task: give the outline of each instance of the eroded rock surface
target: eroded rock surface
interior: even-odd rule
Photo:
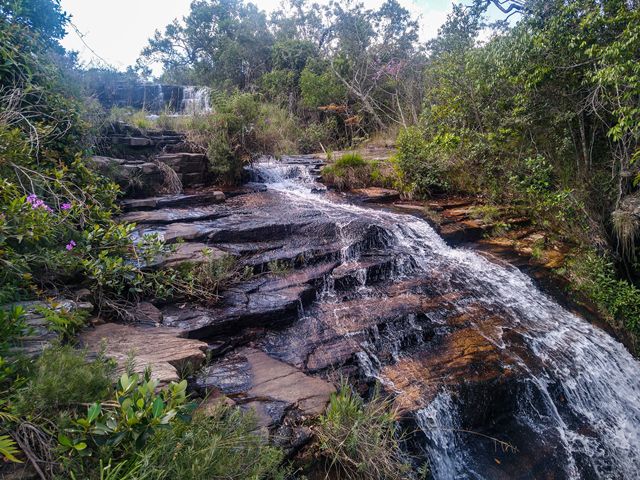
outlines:
[[[271,427],[281,422],[286,412],[294,408],[304,417],[314,417],[322,413],[335,389],[332,384],[324,380],[306,375],[300,370],[273,358],[261,351],[253,348],[242,348],[209,366],[197,377],[196,384],[199,389],[206,392],[214,390],[220,391],[239,404],[256,411],[260,426]]]
[[[188,373],[195,371],[202,366],[206,358],[207,343],[196,340],[181,338],[182,332],[176,329],[106,323],[86,330],[80,335],[80,341],[88,350],[96,353],[100,352],[116,361],[118,366],[118,372],[124,372],[128,363],[133,359],[134,370],[142,374],[147,367],[151,369],[152,377],[157,380],[163,385],[181,378],[180,372]]]

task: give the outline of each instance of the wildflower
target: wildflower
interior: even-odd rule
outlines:
[[[38,198],[36,194],[31,194],[26,198],[26,202],[30,204],[32,208],[32,209],[36,209],[40,208],[45,210],[49,212],[53,212],[53,210],[42,200]]]
[[[77,244],[76,243],[74,240],[71,240],[65,247],[67,251],[72,251]]]
[[[72,207],[71,203],[63,203],[60,208],[62,209],[60,210],[70,210]]]

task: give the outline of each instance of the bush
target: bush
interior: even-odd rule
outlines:
[[[325,414],[321,417],[317,432],[320,452],[325,459],[327,471],[337,471],[342,478],[351,479],[374,479],[378,480],[404,478],[410,478],[411,466],[402,458],[396,428],[396,414],[389,401],[383,400],[377,390],[367,404],[347,386],[343,385],[339,391],[333,394]]]
[[[248,93],[237,93],[230,95],[214,95],[215,111],[211,114],[192,117],[187,123],[188,140],[206,153],[209,159],[211,172],[217,176],[218,180],[230,184],[236,184],[242,180],[244,167],[250,162],[254,156],[263,154],[270,155],[291,153],[295,151],[298,129],[295,121],[287,111],[275,104],[265,103],[255,95]]]
[[[298,148],[301,153],[305,154],[317,152],[335,145],[337,138],[337,121],[335,117],[322,122],[312,123],[306,126],[300,133],[298,137]]]
[[[584,294],[597,305],[601,312],[608,316],[611,321],[624,324],[628,329],[636,335],[640,335],[640,291],[637,287],[625,280],[618,279],[612,262],[594,252],[590,251],[578,255],[569,262],[569,271],[572,282],[572,288]]]
[[[186,403],[186,379],[179,383],[172,383],[158,392],[158,382],[150,378],[150,371],[147,369],[143,378],[135,374],[130,376],[125,373],[119,379],[113,402],[105,403],[94,402],[88,409],[86,416],[75,419],[73,428],[67,430],[70,436],[60,433],[58,438],[62,446],[72,454],[79,453],[82,457],[93,452],[99,454],[106,450],[111,457],[120,458],[133,451],[140,450],[146,445],[147,441],[159,428],[168,427],[177,417],[188,414],[189,407]]]
[[[364,187],[370,184],[371,166],[357,153],[346,153],[332,164],[324,167],[322,171],[323,180],[341,190],[345,190]]]
[[[82,468],[77,463],[70,472],[71,478],[127,480],[169,480],[178,479],[201,480],[235,480],[284,479],[288,471],[281,467],[284,455],[279,449],[269,446],[263,437],[256,433],[256,426],[253,416],[244,413],[239,409],[220,404],[205,414],[196,414],[191,422],[177,419],[167,428],[158,430],[147,442],[143,449],[130,451],[127,459],[118,463],[113,459],[92,464],[92,468]]]
[[[207,480],[212,479],[238,480],[251,479],[273,479],[284,478],[286,473],[280,466],[283,460],[283,454],[279,449],[269,446],[264,438],[257,433],[254,419],[237,408],[233,408],[220,405],[212,412],[196,417],[192,423],[179,422],[172,430],[159,432],[148,449],[140,457],[147,475],[139,479],[157,480],[183,478]]]
[[[401,131],[398,136],[397,141],[398,152],[396,157],[400,171],[403,177],[404,189],[413,194],[420,196],[428,196],[434,193],[445,191],[451,187],[448,177],[451,173],[447,168],[442,149],[448,148],[453,139],[439,139],[429,142],[425,139],[421,131],[414,126]]]
[[[81,404],[93,402],[109,398],[112,385],[112,376],[114,368],[111,362],[101,358],[89,362],[86,357],[86,352],[76,350],[70,346],[57,346],[47,348],[35,363],[27,384],[18,394],[17,406],[19,411],[25,414],[32,413],[53,413],[61,409],[70,408],[75,409]]]
[[[214,304],[219,298],[219,291],[224,288],[236,282],[249,278],[252,274],[252,269],[248,267],[242,267],[234,256],[228,255],[217,257],[212,256],[210,251],[204,249],[203,253],[205,257],[203,261],[198,263],[186,263],[177,267],[176,275],[172,277],[172,285],[176,294],[205,303]]]
[[[69,341],[73,339],[78,332],[86,325],[86,320],[88,316],[88,312],[76,310],[77,311],[69,310],[53,303],[50,307],[37,307],[36,311],[43,316],[47,324],[47,329],[52,332],[59,334],[61,339],[65,341]]]

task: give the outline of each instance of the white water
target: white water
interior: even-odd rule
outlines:
[[[579,464],[588,464],[588,476],[605,479],[640,479],[640,365],[622,345],[602,330],[564,309],[548,296],[539,291],[528,277],[516,269],[497,265],[471,251],[449,247],[425,221],[412,216],[365,208],[342,202],[329,196],[312,193],[314,181],[306,166],[271,163],[259,163],[252,168],[268,183],[268,187],[289,196],[298,208],[320,211],[339,225],[346,225],[355,218],[381,226],[393,236],[393,250],[410,256],[425,274],[435,271],[446,276],[442,280],[443,291],[455,291],[454,278],[465,278],[465,292],[470,292],[475,301],[488,305],[498,305],[509,313],[508,327],[524,332],[528,348],[544,366],[541,372],[531,373],[527,393],[518,401],[521,405],[517,420],[542,435],[553,435],[557,440],[565,478],[579,480],[585,475]],[[456,408],[447,392],[443,390],[429,406],[417,413],[419,424],[429,439],[428,450],[434,476],[437,480],[490,479],[472,468],[473,461],[453,430],[457,427]],[[499,332],[488,339],[527,371],[527,363],[508,348]],[[560,385],[566,404],[562,406],[565,413],[560,413],[549,390],[552,385]],[[572,425],[589,425],[588,433]],[[432,428],[434,424],[443,428]]]
[[[212,111],[210,100],[211,96],[211,89],[208,87],[185,86],[183,89],[183,97],[181,105],[181,113],[185,115],[199,115],[208,113]]]

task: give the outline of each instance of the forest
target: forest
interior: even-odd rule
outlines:
[[[469,0],[456,4],[433,40],[420,40],[421,21],[397,0],[387,0],[374,9],[356,1],[289,0],[272,13],[244,0],[194,0],[184,18],[158,28],[135,64],[122,72],[106,65],[87,66],[59,43],[74,25],[58,0],[12,0],[0,2],[0,461],[1,478],[143,479],[450,478],[429,473],[429,463],[411,456],[411,440],[398,434],[399,411],[378,387],[354,388],[346,377],[338,379],[327,410],[311,428],[315,441],[294,460],[281,446],[263,441],[252,416],[224,402],[215,403],[206,417],[198,413],[186,372],[169,385],[159,385],[148,372],[123,371],[107,356],[78,349],[77,337],[93,316],[129,323],[132,309],[144,301],[216,304],[226,289],[266,274],[231,257],[162,269],[147,268],[157,257],[170,255],[176,248],[155,233],[136,238],[136,224],[119,220],[124,187],[94,167],[93,156],[116,156],[108,132],[123,124],[142,134],[159,131],[183,133],[190,153],[205,155],[211,182],[227,193],[247,182],[247,168],[264,156],[320,154],[327,162],[321,177],[336,192],[373,187],[396,190],[402,199],[425,202],[436,199],[474,198],[486,213],[507,212],[513,217],[524,217],[550,244],[562,245],[567,259],[553,274],[563,279],[564,292],[604,321],[636,356],[640,340],[640,2],[636,0]],[[209,111],[191,116],[105,105],[99,100],[119,88],[148,84],[207,87]],[[27,307],[34,301],[50,302],[36,310],[57,342],[38,355],[20,353],[21,341],[35,335]],[[93,309],[89,313],[61,308],[52,299],[76,295],[80,288]],[[266,270],[281,279],[299,267],[272,260]],[[392,152],[383,160],[364,159],[360,152],[371,146]]]

